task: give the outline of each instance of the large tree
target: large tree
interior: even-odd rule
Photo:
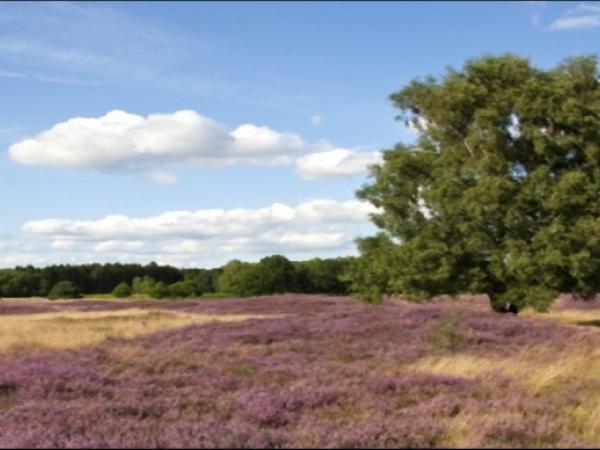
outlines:
[[[511,54],[498,57],[488,56],[466,62],[461,70],[449,70],[442,76],[415,80],[390,97],[400,112],[399,119],[420,130],[420,136],[413,146],[400,144],[383,153],[383,163],[372,168],[372,181],[356,193],[382,210],[372,218],[382,233],[359,241],[361,256],[353,266],[351,276],[354,290],[370,301],[378,301],[385,294],[401,294],[410,298],[423,299],[436,295],[469,292],[487,293],[495,307],[509,303],[519,307],[530,306],[543,311],[560,292],[570,292],[587,299],[600,291],[600,89],[596,57],[571,58],[549,71],[533,67],[528,60]]]

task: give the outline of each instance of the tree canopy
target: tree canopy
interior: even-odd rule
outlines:
[[[442,76],[415,80],[390,97],[400,112],[398,118],[421,132],[414,145],[399,144],[383,153],[383,164],[372,166],[371,179],[356,195],[382,209],[371,218],[382,231],[376,236],[359,240],[360,258],[353,262],[350,274],[352,289],[370,301],[379,301],[385,294],[399,294],[417,300],[437,295],[471,292],[487,293],[495,306],[508,303],[544,310],[560,292],[570,292],[587,299],[600,290],[600,89],[596,57],[569,58],[555,68],[546,70],[533,67],[527,59],[511,55],[484,57],[467,61],[461,70],[450,69]]]

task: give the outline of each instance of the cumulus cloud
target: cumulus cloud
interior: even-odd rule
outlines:
[[[76,242],[72,240],[64,239],[57,239],[53,241],[52,240],[51,247],[52,249],[57,250],[72,250],[75,246]]]
[[[167,114],[151,114],[145,117],[120,110],[113,110],[100,117],[75,117],[59,123],[35,136],[14,143],[8,150],[10,157],[20,164],[90,169],[106,172],[149,171],[150,179],[159,184],[174,184],[177,180],[175,175],[162,169],[167,165],[183,164],[199,167],[213,167],[236,164],[271,166],[276,165],[288,166],[294,164],[299,175],[306,179],[356,175],[367,171],[367,166],[381,161],[380,152],[361,152],[354,150],[334,147],[327,141],[308,143],[295,133],[277,131],[265,126],[244,124],[230,130],[212,119],[191,110],[185,110]]]
[[[135,241],[113,240],[106,241],[102,241],[94,245],[94,252],[114,252],[133,251],[141,249],[145,246],[145,242]]]
[[[293,206],[277,203],[262,208],[204,209],[193,211],[169,211],[153,217],[131,217],[123,215],[111,215],[95,220],[49,219],[26,222],[22,228],[29,242],[47,243],[49,256],[61,255],[62,260],[78,255],[75,259],[91,261],[101,259],[112,260],[146,261],[153,260],[186,265],[207,265],[207,260],[216,266],[234,258],[253,260],[265,255],[279,253],[298,258],[317,256],[332,256],[353,253],[354,249],[353,239],[359,234],[372,232],[372,226],[367,217],[378,210],[368,203],[352,200],[343,202],[330,199],[312,199]]]
[[[148,169],[171,163],[194,163],[199,165],[224,164],[239,161],[278,157],[300,150],[304,144],[299,136],[289,133],[280,133],[269,128],[246,124],[238,127],[230,132],[215,121],[192,110],[184,110],[169,114],[151,114],[145,117],[119,110],[113,110],[100,117],[76,117],[60,123],[34,137],[23,140],[10,146],[9,153],[12,159],[20,164],[72,167],[107,170]]]
[[[248,235],[266,231],[270,228],[281,224],[292,225],[317,225],[325,223],[350,223],[364,221],[374,209],[369,203],[352,200],[343,202],[327,199],[317,199],[302,203],[294,207],[279,203],[275,203],[267,207],[252,209],[245,208],[229,209],[205,209],[194,211],[169,211],[157,216],[144,218],[129,217],[124,215],[110,215],[98,220],[49,219],[26,222],[23,226],[24,231],[32,234],[52,236],[60,239],[115,240],[162,237],[201,238]]]
[[[230,133],[234,140],[232,149],[235,155],[246,156],[250,155],[255,156],[302,151],[305,147],[305,143],[298,135],[290,133],[281,133],[264,126],[261,127],[249,124],[245,124],[237,128]]]
[[[199,167],[214,167],[234,164],[257,165],[295,165],[297,173],[306,179],[354,175],[366,172],[367,165],[380,162],[380,152],[362,152],[350,149],[336,148],[325,140],[314,143],[308,143],[295,133],[277,131],[265,126],[244,124],[230,130],[217,122],[192,110],[185,110],[164,114],[151,114],[146,117],[120,110],[113,110],[100,117],[75,117],[59,123],[37,135],[12,144],[8,149],[11,159],[20,164],[78,168],[109,172],[148,171],[152,180],[160,184],[171,184],[177,181],[176,175],[164,170],[164,166],[180,164]]]
[[[542,26],[542,14],[538,11],[530,15],[533,25],[538,29],[545,31],[557,31],[580,30],[600,27],[600,5],[582,2],[571,8],[565,11],[557,18],[553,20],[546,26]],[[544,5],[535,5],[538,6],[546,6]]]
[[[339,148],[335,149],[312,153],[297,159],[295,165],[297,173],[303,178],[308,179],[313,179],[340,176],[350,176],[365,173],[370,165],[380,163],[382,160],[381,152],[376,151],[372,152],[360,152]]]
[[[600,14],[596,14],[594,15],[585,15],[570,17],[564,17],[557,19],[550,24],[549,29],[552,30],[569,30],[578,29],[595,28],[600,26]]]

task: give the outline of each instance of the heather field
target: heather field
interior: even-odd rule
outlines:
[[[165,301],[0,301],[0,447],[542,447],[598,447],[600,441],[600,306],[561,299],[548,315],[526,312],[517,316],[491,312],[486,299],[478,297],[436,301],[418,306],[391,299],[376,307],[343,297],[285,295],[244,299]]]

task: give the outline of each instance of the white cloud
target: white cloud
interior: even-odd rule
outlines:
[[[160,184],[171,184],[177,181],[175,175],[161,169],[165,166],[183,164],[199,167],[211,167],[235,164],[256,165],[291,165],[295,162],[297,172],[305,179],[353,175],[366,172],[367,165],[381,161],[379,152],[366,152],[334,147],[325,140],[307,144],[298,134],[277,131],[265,126],[243,124],[229,131],[225,126],[192,110],[185,110],[164,114],[151,114],[146,117],[120,110],[113,110],[100,117],[75,117],[59,123],[40,133],[12,144],[8,150],[11,158],[20,164],[90,169],[105,172],[150,171],[150,178]]]
[[[10,146],[9,153],[12,159],[20,164],[73,167],[102,170],[129,170],[149,169],[173,163],[189,163],[205,166],[243,162],[250,163],[276,163],[289,154],[303,150],[305,145],[301,138],[295,134],[278,132],[266,127],[245,124],[229,132],[222,125],[192,110],[184,110],[169,114],[151,114],[145,117],[114,109],[103,116],[95,118],[76,117],[57,124],[36,136],[18,142]],[[173,178],[159,173],[154,176],[155,181],[168,182]]]
[[[151,179],[155,182],[159,184],[165,185],[172,184],[176,183],[177,179],[176,176],[170,173],[159,171],[151,173]]]
[[[417,134],[427,130],[429,125],[427,119],[422,116],[418,116],[413,119],[414,120],[409,120],[407,124],[407,127],[410,132],[415,133]]]
[[[26,222],[23,226],[24,231],[31,234],[51,236],[57,239],[110,240],[122,240],[160,237],[171,238],[202,238],[247,235],[251,236],[280,224],[309,225],[328,223],[352,223],[364,221],[374,209],[370,204],[354,200],[343,202],[327,199],[317,199],[302,203],[294,207],[277,202],[268,207],[253,209],[242,208],[234,209],[206,209],[195,211],[169,211],[157,216],[145,218],[135,218],[122,215],[110,215],[98,220],[81,221],[64,219],[49,219]]]
[[[566,17],[560,18],[552,22],[549,27],[550,30],[565,30],[582,29],[595,28],[600,26],[600,14],[596,15],[586,15],[582,16]]]
[[[237,128],[230,133],[234,140],[233,151],[236,155],[244,156],[245,155],[258,156],[266,154],[284,153],[302,151],[305,147],[305,143],[298,135],[290,133],[280,133],[264,126],[261,127],[249,124],[245,124]]]
[[[280,253],[298,259],[316,256],[337,256],[354,252],[353,239],[363,233],[372,234],[372,226],[368,220],[369,214],[378,211],[368,203],[353,200],[342,202],[329,199],[312,199],[293,206],[277,203],[262,208],[206,209],[195,211],[169,211],[157,216],[143,218],[114,215],[95,220],[50,219],[26,222],[22,228],[25,233],[24,240],[39,248],[36,256],[29,261],[38,264],[38,254],[47,254],[49,258],[58,258],[62,261],[85,261],[110,260],[147,262],[153,260],[174,263],[178,265],[219,265],[233,258],[255,260],[265,255]]]
[[[94,252],[122,252],[133,251],[141,249],[146,245],[144,242],[136,241],[112,240],[98,242],[94,247]]]
[[[324,119],[322,115],[318,114],[317,114],[310,116],[310,121],[313,126],[318,126],[322,124]]]
[[[72,240],[60,239],[55,239],[51,244],[51,248],[55,250],[70,250],[74,248],[76,243],[76,242]]]
[[[530,17],[532,23],[536,29],[544,31],[556,31],[579,30],[595,28],[600,27],[600,5],[582,2],[571,8],[565,11],[557,18],[553,20],[546,26],[542,26],[542,18],[541,9],[548,4],[537,4],[537,11],[531,14]]]
[[[343,232],[316,232],[310,233],[288,232],[267,232],[260,236],[267,243],[277,244],[279,246],[284,246],[290,248],[298,247],[307,248],[316,248],[337,247],[347,242],[348,238]]]
[[[381,152],[376,151],[372,152],[359,152],[340,148],[319,152],[312,153],[298,159],[295,164],[297,173],[303,178],[308,179],[313,179],[340,176],[350,176],[358,174],[366,173],[369,165],[380,163],[382,160]]]

